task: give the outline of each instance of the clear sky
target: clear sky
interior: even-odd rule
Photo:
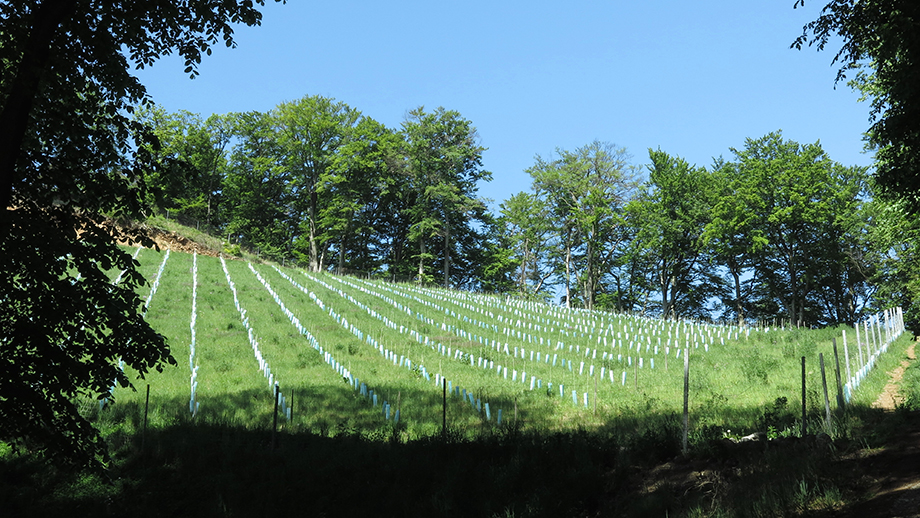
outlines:
[[[137,74],[155,101],[171,112],[182,109],[206,115],[249,110],[268,111],[279,103],[315,94],[337,99],[388,126],[398,129],[407,111],[421,105],[455,110],[474,124],[486,149],[483,166],[493,173],[493,181],[480,186],[480,195],[493,199],[493,208],[514,193],[529,189],[530,177],[523,171],[532,165],[536,154],[549,158],[557,148],[571,150],[597,139],[627,148],[636,164],[648,163],[648,148],[657,148],[701,166],[711,165],[713,156],[732,157],[730,147],[742,148],[745,138],[757,138],[776,130],[801,143],[820,142],[832,159],[846,165],[871,165],[871,157],[862,152],[862,134],[868,126],[868,107],[844,84],[834,85],[837,68],[830,63],[840,43],[822,52],[789,49],[804,24],[816,18],[826,1],[808,2],[805,8],[793,9],[794,0],[728,0],[486,1],[446,2],[413,0],[313,2],[290,0],[286,6],[272,3],[264,7],[261,27],[237,27],[235,49],[218,48],[201,62],[199,78],[189,80],[180,61],[172,56]]]

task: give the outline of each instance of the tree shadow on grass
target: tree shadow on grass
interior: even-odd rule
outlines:
[[[188,420],[150,428],[141,436],[142,425],[115,448],[110,483],[89,475],[71,475],[21,459],[0,462],[3,479],[17,481],[2,491],[4,507],[15,515],[49,516],[54,514],[108,516],[264,516],[284,513],[302,516],[423,516],[580,516],[597,513],[603,501],[605,473],[617,468],[618,447],[589,434],[526,434],[507,428],[472,439],[452,434],[445,440],[438,434],[407,441],[381,432],[363,432],[357,427],[323,435],[291,428],[280,431],[273,441],[271,426]],[[348,386],[327,396],[332,408],[346,408],[350,396]],[[243,392],[221,399],[229,408],[252,399],[254,395]],[[187,405],[181,400],[166,404]]]
[[[143,432],[143,408],[116,405],[98,420],[105,421],[114,459],[107,480],[93,475],[64,473],[33,458],[4,455],[0,464],[0,508],[5,516],[91,515],[96,516],[263,516],[283,513],[312,516],[557,516],[675,514],[707,496],[707,486],[726,492],[729,506],[750,505],[755,491],[778,495],[778,472],[782,471],[790,489],[776,507],[795,505],[795,478],[803,473],[823,477],[826,470],[799,451],[760,449],[744,456],[721,456],[702,447],[704,437],[695,437],[687,471],[715,473],[712,485],[663,485],[643,495],[637,488],[658,462],[674,463],[679,448],[680,422],[676,414],[633,414],[619,416],[597,430],[554,433],[512,426],[482,428],[473,434],[451,427],[445,439],[437,426],[429,435],[403,434],[346,384],[323,389],[321,398],[304,397],[294,424],[281,427],[273,440],[270,391],[244,390],[201,402],[204,410],[194,419],[187,415],[188,400],[153,401],[161,410],[160,421]],[[406,407],[440,401],[440,393],[428,390],[402,391]],[[459,422],[471,406],[453,398],[454,420]],[[318,415],[330,424],[325,430],[309,424]],[[728,479],[741,467],[746,478]],[[390,386],[376,387],[389,397]],[[803,465],[789,466],[798,457]]]

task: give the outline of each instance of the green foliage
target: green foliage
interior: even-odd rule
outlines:
[[[802,342],[800,347],[798,347],[798,356],[806,358],[806,361],[813,361],[818,357],[817,350],[818,346],[816,341],[811,336],[806,336],[802,338]]]
[[[747,139],[743,150],[734,150],[735,162],[717,159],[710,170],[696,167],[661,150],[649,150],[648,181],[637,190],[636,171],[624,151],[596,142],[572,152],[561,150],[556,160],[539,158],[527,172],[534,178],[533,191],[518,193],[502,205],[502,231],[515,251],[517,292],[528,295],[535,290],[557,288],[567,306],[605,307],[651,315],[707,319],[721,312],[720,318],[739,322],[774,321],[814,327],[856,322],[884,274],[876,272],[883,259],[871,237],[871,222],[878,220],[865,202],[868,192],[866,169],[845,167],[830,160],[818,144],[803,145],[783,139],[780,131],[755,139]]]
[[[742,362],[741,369],[743,374],[748,381],[752,383],[759,383],[764,384],[768,383],[769,373],[777,368],[778,361],[771,359],[765,359],[760,356],[756,348],[746,355]]]
[[[117,365],[121,359],[141,376],[171,360],[163,337],[151,329],[141,316],[143,305],[134,290],[144,283],[129,255],[116,248],[116,240],[152,245],[138,230],[118,231],[102,214],[128,220],[142,217],[148,195],[148,172],[159,170],[156,136],[146,127],[128,118],[136,104],[149,102],[144,88],[129,70],[151,64],[162,55],[176,52],[185,60],[186,72],[194,75],[202,52],[210,53],[211,45],[220,41],[233,46],[231,23],[259,24],[260,14],[251,2],[224,2],[218,10],[211,2],[193,1],[180,3],[53,1],[0,2],[0,61],[5,69],[0,82],[0,141],[0,260],[4,273],[0,277],[0,379],[0,438],[64,461],[99,467],[106,450],[97,432],[78,412],[74,400],[84,397],[103,398],[113,384],[128,386],[130,380]],[[113,268],[124,271],[120,283],[113,286],[106,272]]]
[[[920,41],[912,35],[920,17],[920,5],[908,0],[886,1],[833,0],[827,4],[818,18],[804,26],[802,34],[792,44],[800,49],[806,44],[822,50],[838,36],[843,42],[832,61],[840,65],[836,81],[850,77],[849,85],[861,92],[861,100],[870,102],[869,120],[871,124],[866,133],[867,147],[876,152],[873,191],[880,198],[872,203],[871,218],[880,223],[869,227],[869,253],[875,256],[877,268],[872,279],[879,288],[879,304],[889,304],[893,299],[904,308],[909,328],[916,334],[920,327],[917,309],[920,290],[917,279],[916,228],[917,215],[920,210],[920,131],[920,105],[915,94],[915,81],[920,61]],[[795,6],[804,5],[801,0]]]
[[[825,325],[857,321],[859,294],[867,298],[871,292],[864,251],[857,236],[864,231],[867,222],[860,217],[866,170],[859,168],[847,168],[831,161],[818,143],[805,145],[782,139],[782,132],[773,132],[759,139],[747,139],[743,150],[733,150],[738,162],[730,167],[723,165],[727,187],[734,194],[722,198],[716,205],[712,224],[706,236],[719,246],[719,253],[735,277],[735,312],[748,318],[774,318],[779,316],[796,325]],[[740,274],[743,270],[751,273],[748,289],[742,288]]]
[[[226,176],[227,160],[226,153],[233,131],[231,118],[214,114],[203,121],[199,115],[183,111],[171,115],[158,105],[143,108],[135,113],[135,119],[151,128],[158,141],[156,145],[150,146],[150,153],[164,165],[151,173],[147,179],[152,191],[150,203],[163,212],[170,210],[199,224],[203,222],[207,228],[216,228],[219,223],[219,207],[222,179]]]
[[[774,439],[778,436],[778,432],[785,430],[794,425],[796,417],[788,406],[788,398],[784,396],[775,399],[772,404],[764,405],[762,412],[758,419],[757,428],[767,433],[768,439]]]
[[[284,219],[288,192],[287,187],[288,175],[280,161],[280,151],[273,129],[273,122],[270,115],[256,112],[234,114],[234,135],[239,141],[232,151],[230,160],[231,166],[230,171],[223,181],[222,194],[224,201],[223,221],[229,241],[241,244],[268,257],[280,259],[285,256],[291,239],[289,232],[292,224]]]
[[[858,71],[853,83],[871,103],[870,117],[871,125],[867,132],[868,145],[874,148],[877,162],[875,176],[881,194],[886,198],[902,200],[911,214],[920,211],[920,128],[920,106],[915,93],[916,79],[920,65],[920,41],[915,36],[915,28],[920,18],[920,5],[909,0],[833,0],[826,5],[818,19],[805,24],[802,35],[793,42],[793,47],[800,49],[804,44],[815,45],[821,51],[835,37],[842,38],[842,45],[832,61],[841,65],[836,80],[844,79],[849,72]],[[795,5],[803,5],[805,0],[798,0]]]
[[[409,112],[402,126],[402,134],[404,139],[408,195],[411,201],[404,214],[408,220],[409,226],[405,236],[418,252],[411,255],[417,262],[416,278],[421,284],[435,280],[432,271],[439,272],[445,287],[467,285],[472,281],[464,273],[469,267],[470,251],[476,248],[481,236],[472,223],[486,221],[484,201],[477,197],[477,182],[491,180],[491,173],[482,169],[482,154],[486,149],[479,144],[476,129],[457,112],[439,107],[431,113],[420,107]],[[426,263],[440,258],[440,272],[437,264],[430,268]]]
[[[222,251],[226,254],[239,257],[243,254],[239,244],[234,244],[224,243]]]
[[[382,272],[401,278],[417,277],[425,283],[446,275],[453,284],[503,289],[511,261],[483,201],[476,197],[477,182],[491,180],[491,174],[481,170],[481,148],[474,127],[458,113],[441,108],[429,114],[422,108],[413,111],[400,132],[388,128],[343,103],[322,96],[308,96],[296,101],[282,103],[269,112],[232,113],[203,120],[199,115],[182,112],[171,115],[156,107],[140,112],[137,119],[154,125],[160,144],[143,148],[165,164],[150,176],[151,198],[160,208],[189,223],[204,222],[231,243],[239,244],[265,258],[302,263],[315,272],[329,270],[378,274]]]
[[[638,245],[647,256],[646,261],[652,264],[655,278],[650,282],[658,287],[660,302],[659,315],[664,318],[690,317],[699,318],[707,316],[706,301],[719,293],[719,279],[713,276],[707,248],[703,239],[703,232],[710,220],[716,193],[712,175],[704,169],[693,167],[680,157],[672,157],[660,150],[648,149],[651,162],[649,179],[639,196],[629,207],[633,220],[644,222],[637,230]]]
[[[516,259],[515,291],[522,297],[534,296],[547,291],[552,286],[546,282],[554,274],[549,255],[551,249],[552,223],[546,200],[531,193],[518,192],[500,205],[501,216],[499,222],[509,243],[507,250],[513,254]]]
[[[916,411],[920,410],[920,362],[915,361],[905,370],[899,392],[902,398],[900,404],[900,408],[907,411]]]
[[[340,160],[339,155],[352,139],[360,113],[344,104],[322,96],[311,96],[292,102],[281,103],[270,115],[274,129],[274,136],[278,145],[279,160],[286,174],[285,185],[286,202],[293,213],[289,218],[289,224],[300,230],[295,236],[294,248],[296,256],[308,265],[312,272],[323,269],[320,259],[330,239],[320,222],[329,200],[330,189],[324,190],[324,184],[335,185],[343,181],[336,174],[335,166],[335,162]],[[351,199],[336,200],[336,205],[345,204],[346,213]],[[351,189],[359,188],[358,182],[349,182],[345,185]],[[359,175],[359,171],[355,168],[350,174]]]
[[[630,157],[626,150],[609,143],[596,141],[572,151],[558,149],[559,158],[547,161],[537,155],[535,165],[527,170],[533,179],[536,199],[531,202],[520,200],[527,204],[537,204],[532,208],[520,207],[533,214],[516,216],[520,224],[526,223],[524,217],[541,219],[548,215],[551,221],[540,226],[553,229],[552,256],[554,274],[565,287],[565,305],[570,308],[573,300],[580,300],[583,306],[589,309],[594,309],[597,295],[602,290],[601,279],[608,274],[622,252],[621,248],[630,237],[623,224],[625,216],[624,209],[636,186],[637,167],[630,163]],[[535,239],[532,246],[544,246]]]

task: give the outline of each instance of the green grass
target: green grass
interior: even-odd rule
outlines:
[[[448,417],[450,429],[471,437],[492,432],[501,408],[504,424],[544,431],[599,430],[625,415],[670,416],[682,409],[683,362],[675,347],[690,347],[690,421],[697,434],[745,435],[754,431],[793,434],[801,414],[801,356],[806,358],[806,399],[809,418],[821,422],[824,403],[818,355],[824,353],[831,408],[837,407],[831,338],[838,338],[840,358],[844,358],[840,328],[817,331],[756,329],[749,332],[735,328],[659,321],[597,312],[573,311],[479,295],[323,275],[315,276],[291,269],[281,270],[323,302],[323,308],[269,265],[254,265],[287,307],[334,358],[401,413],[400,433],[412,439],[439,433],[442,419],[441,389],[433,383],[438,374],[490,405],[491,421],[455,396],[449,397]],[[372,432],[392,426],[377,408],[352,390],[290,322],[244,261],[226,262],[262,352],[285,396],[294,400],[294,420],[285,426],[313,431],[345,426]],[[272,396],[268,381],[261,375],[218,259],[199,256],[198,317],[198,420],[262,427],[271,420]],[[156,415],[172,423],[188,418],[192,256],[172,253],[147,316],[152,325],[168,338],[179,366],[148,375]],[[331,316],[331,311],[396,355],[411,359],[414,369],[397,366]],[[870,376],[854,396],[854,403],[866,404],[885,382],[885,376]],[[152,280],[165,254],[145,249],[138,258],[143,273]],[[115,393],[118,404],[141,401],[143,393],[124,390]],[[459,359],[438,353],[438,344],[473,356]],[[508,368],[508,378],[480,365],[480,360]],[[876,370],[885,369],[894,355],[884,355]],[[530,390],[530,377],[538,379],[542,388]],[[856,335],[851,328],[848,333],[851,346]],[[432,377],[423,379],[421,365]],[[855,371],[855,350],[849,355]],[[905,336],[894,347],[904,348]]]
[[[252,265],[326,352],[401,413],[398,427],[345,381],[291,322],[244,261],[227,260],[227,267],[262,353],[294,411],[293,421],[281,420],[278,451],[271,451],[272,391],[257,362],[219,259],[198,256],[196,343],[195,366],[189,366],[193,260],[191,255],[171,252],[146,318],[166,338],[178,363],[142,378],[130,371],[136,390],[118,388],[110,405],[100,412],[94,400],[81,407],[103,432],[113,450],[113,485],[92,477],[66,474],[9,450],[0,451],[0,476],[23,481],[0,491],[1,501],[34,503],[42,515],[78,510],[105,515],[158,513],[158,503],[175,512],[205,516],[246,515],[271,511],[335,515],[394,513],[470,516],[561,516],[606,513],[635,515],[764,516],[832,509],[846,495],[819,455],[764,454],[748,469],[713,482],[719,497],[675,482],[649,494],[637,494],[634,472],[680,456],[683,391],[683,349],[690,347],[690,461],[729,464],[737,459],[719,449],[720,439],[761,431],[773,437],[798,436],[801,424],[801,357],[806,357],[806,400],[809,431],[829,431],[841,449],[884,441],[886,420],[870,407],[910,343],[907,335],[897,339],[863,382],[847,409],[837,409],[832,342],[834,337],[843,363],[842,330],[750,330],[573,310],[502,298],[281,269],[321,302],[322,306],[267,264]],[[448,396],[446,435],[442,435],[442,391],[433,381],[439,374],[491,405],[491,421],[455,395]],[[152,282],[166,253],[143,249],[138,256],[141,272]],[[833,419],[830,429],[824,425],[824,400],[818,357],[823,352]],[[913,368],[904,376],[909,392],[905,408],[917,406],[920,369]],[[414,369],[395,365],[367,340],[368,335],[381,347],[412,360]],[[198,415],[189,413],[191,368],[198,366]],[[508,368],[508,379],[478,365],[481,359]],[[846,329],[852,370],[856,368],[855,332]],[[473,356],[458,359],[438,353],[438,344]],[[527,372],[528,382],[511,381],[512,371]],[[150,386],[150,405],[144,434],[146,386]],[[530,390],[531,375],[542,381],[542,388]],[[396,479],[404,492],[386,491]],[[149,285],[138,290],[147,299]],[[333,315],[347,319],[347,329]]]

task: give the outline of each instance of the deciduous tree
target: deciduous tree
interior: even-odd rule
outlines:
[[[274,111],[272,117],[276,126],[276,136],[288,178],[291,216],[300,230],[295,239],[295,250],[306,259],[310,270],[315,272],[324,269],[325,252],[330,240],[319,222],[327,201],[323,195],[322,184],[333,175],[333,166],[338,158],[339,150],[353,139],[354,128],[361,116],[359,112],[343,103],[321,96],[308,96],[297,101],[281,103]]]
[[[774,132],[758,139],[747,139],[743,150],[736,150],[738,179],[735,197],[749,220],[745,226],[761,245],[753,258],[754,284],[758,296],[752,311],[760,317],[775,317],[779,310],[793,325],[816,325],[829,322],[814,299],[823,288],[833,264],[843,261],[840,250],[841,221],[854,207],[859,189],[848,182],[859,177],[830,159],[818,143],[804,145],[783,138],[781,132]]]
[[[412,200],[408,208],[410,227],[408,239],[418,245],[417,266],[417,278],[419,282],[427,282],[433,279],[425,265],[439,256],[442,261],[441,271],[444,287],[451,286],[452,265],[464,257],[459,247],[469,235],[477,233],[471,222],[484,216],[485,205],[477,195],[479,181],[491,181],[491,173],[482,169],[482,153],[486,150],[478,143],[478,134],[470,121],[462,117],[458,112],[440,107],[432,112],[426,112],[422,106],[409,112],[402,126],[405,143],[406,168]],[[429,245],[436,237],[440,242],[440,250],[432,250]]]
[[[548,286],[547,282],[553,274],[553,268],[549,261],[549,254],[553,232],[553,223],[545,200],[531,193],[518,192],[500,205],[501,214],[500,221],[504,227],[511,248],[517,256],[518,272],[516,276],[516,292],[525,297],[542,293]]]
[[[838,35],[844,42],[832,61],[840,64],[837,80],[845,79],[847,73],[856,72],[855,83],[871,103],[870,127],[867,133],[869,144],[876,149],[876,181],[879,193],[889,198],[902,198],[909,212],[920,212],[920,95],[917,88],[917,79],[920,75],[920,3],[913,0],[833,0],[826,5],[817,19],[805,25],[802,34],[791,44],[798,49],[807,44],[823,49]],[[804,5],[804,0],[796,0],[795,7]]]
[[[626,150],[609,143],[596,141],[573,151],[558,150],[559,158],[547,161],[538,156],[535,165],[527,170],[534,180],[534,189],[538,196],[545,197],[551,209],[564,255],[562,276],[566,289],[566,304],[570,306],[572,298],[571,279],[576,264],[585,307],[593,309],[602,278],[608,272],[624,235],[624,208],[636,189],[636,168],[630,161],[630,157]]]
[[[199,115],[185,111],[169,113],[159,106],[144,107],[136,113],[136,118],[152,129],[159,142],[149,150],[162,166],[148,176],[148,184],[154,195],[151,203],[161,211],[170,210],[189,219],[189,223],[203,223],[207,229],[216,230],[219,226],[219,199],[228,161],[228,151],[233,132],[234,121],[230,117],[214,114],[204,119]]]
[[[704,229],[711,219],[711,212],[715,197],[712,175],[704,169],[692,166],[679,157],[673,157],[662,151],[649,149],[649,179],[640,195],[635,201],[639,215],[640,224],[636,237],[654,262],[654,274],[660,297],[660,314],[662,318],[699,317],[708,315],[707,300],[718,292],[719,283],[710,262],[710,256],[703,240]]]
[[[270,113],[248,112],[230,115],[234,120],[234,136],[237,141],[231,154],[231,166],[222,186],[222,194],[225,199],[222,216],[229,239],[276,260],[291,256],[294,238],[299,228],[299,221],[289,217],[291,202],[289,184],[289,174],[284,162],[282,146],[278,142],[274,120]]]
[[[232,23],[258,24],[261,16],[252,1],[183,1],[24,0],[0,2],[0,104],[0,324],[0,439],[97,468],[106,448],[98,433],[78,411],[74,401],[85,396],[103,396],[113,384],[128,385],[130,381],[118,365],[119,358],[141,374],[172,361],[163,338],[141,319],[142,304],[133,291],[143,282],[130,256],[116,247],[116,239],[152,244],[135,231],[123,231],[109,225],[103,214],[121,219],[144,214],[145,172],[157,167],[147,150],[153,135],[128,116],[136,104],[147,101],[145,89],[128,69],[148,65],[164,54],[177,52],[185,59],[187,73],[194,74],[201,57],[217,42],[234,45]],[[119,284],[112,284],[108,274],[112,269],[125,271]]]

